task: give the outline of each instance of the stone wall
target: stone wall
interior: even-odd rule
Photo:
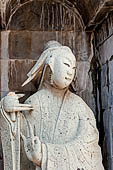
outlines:
[[[106,168],[106,170],[112,170],[113,168],[113,118],[113,13],[110,13],[108,17],[96,28],[94,35],[94,43],[93,41],[94,49],[94,56],[91,63],[91,67],[93,83],[93,90],[95,101],[96,116],[97,120],[97,125],[100,132],[100,144],[102,147],[103,154],[104,160],[104,164]]]
[[[25,92],[28,96],[36,91],[36,89],[32,83],[30,83],[24,87],[21,87],[22,83],[26,80],[27,76],[27,74],[31,68],[36,62],[37,60],[40,56],[43,49],[44,44],[48,41],[51,40],[56,40],[60,42],[61,44],[69,46],[71,48],[77,59],[77,73],[79,90],[78,88],[77,91],[80,91],[85,89],[87,80],[87,74],[90,67],[90,63],[92,55],[91,44],[90,46],[91,35],[90,33],[86,33],[82,31],[78,32],[79,31],[62,31],[64,32],[58,31],[33,31],[27,30],[29,31],[2,31],[1,34],[1,60],[0,58],[1,66],[1,86],[0,90],[1,94],[1,99],[5,95],[10,91],[21,92]]]

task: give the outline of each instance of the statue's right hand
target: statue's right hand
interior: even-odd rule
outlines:
[[[23,104],[19,103],[19,98],[23,97],[25,95],[21,94],[15,94],[14,92],[10,92],[9,94],[8,92],[8,95],[4,97],[3,102],[3,107],[5,111],[9,113],[21,111],[28,110],[33,110],[33,107],[31,105],[27,104]]]

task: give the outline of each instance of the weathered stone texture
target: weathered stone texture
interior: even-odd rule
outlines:
[[[61,30],[63,31],[76,30],[80,31],[81,29],[81,25],[79,21],[78,24],[74,24],[80,19],[80,17],[78,18],[72,14],[74,13],[73,11],[75,10],[70,9],[66,4],[66,2],[62,3],[61,1],[60,3],[57,1],[53,1],[53,3],[50,1],[40,1],[34,0],[19,7],[12,17],[7,27],[8,27],[9,30],[28,30],[49,31],[57,31]]]
[[[109,83],[112,84],[113,84],[113,53],[110,59],[112,61],[109,61]]]
[[[3,155],[2,150],[1,137],[0,139],[0,170],[3,170]]]
[[[31,57],[30,54],[32,50],[31,47],[31,33],[29,31],[23,32],[18,32],[14,31],[16,32],[12,32],[9,34],[8,41],[8,48],[9,58],[14,59],[25,59],[23,58],[27,59],[25,58],[29,59]]]
[[[25,80],[26,78],[27,80],[27,74],[31,68],[36,62],[37,61],[21,60],[9,60],[8,65],[8,87],[10,90],[11,91],[24,91],[22,92],[30,91],[34,90],[34,89],[33,85],[29,83],[29,85],[27,85],[24,87],[21,86]]]
[[[0,59],[8,59],[9,58],[8,49],[8,43],[9,31],[3,31],[5,32],[1,32],[1,48]],[[4,44],[5,44],[5,45],[4,46]]]
[[[105,42],[109,37],[110,39],[110,37],[113,33],[113,26],[112,21],[113,23],[113,17],[112,12],[108,17],[108,19],[107,20],[103,20],[105,21],[97,27],[99,28],[95,30],[97,31],[95,32],[96,34],[96,38],[95,36],[96,39],[96,43],[98,47],[99,44],[103,44],[103,42]]]
[[[101,64],[105,64],[107,60],[111,60],[110,59],[113,54],[113,36],[112,36],[107,40],[104,42],[106,43],[102,43],[104,44],[99,46],[100,60]]]
[[[95,115],[96,117],[96,108],[95,97],[93,93],[93,85],[91,71],[88,70],[88,74],[86,86],[84,90],[79,93],[79,94],[89,106],[93,111],[93,112]]]
[[[104,113],[103,112],[104,123],[105,137],[105,143],[106,149],[105,153],[107,154],[107,159],[108,163],[107,164],[106,169],[111,170],[112,170],[113,164],[112,155],[113,155],[111,147],[112,148],[113,146],[111,140],[113,140],[113,135],[112,137],[113,131],[113,110],[112,112],[113,108],[112,106],[112,108],[106,109]]]
[[[58,18],[63,16],[60,14],[62,13],[66,16],[65,18],[67,18],[66,14],[66,11],[65,14],[64,13],[64,9],[63,12],[60,13],[58,10],[59,8],[57,4],[57,8],[55,7],[55,3],[59,3],[66,7],[74,10],[76,7],[81,16],[86,26],[98,12],[101,8],[105,2],[105,0],[67,0],[61,1],[63,0],[50,0],[46,1],[42,0],[35,0],[35,1],[27,4],[27,6],[30,8],[26,8],[26,4],[25,3],[24,7],[17,11],[17,14],[14,15],[17,19],[19,21],[20,29],[24,29],[26,25],[28,28],[29,26],[35,29],[38,26],[39,28],[39,20],[36,19],[39,18],[39,17],[41,13],[41,4],[44,3],[45,5],[45,10],[46,14],[45,17],[47,20],[47,10],[50,9],[49,15],[53,18],[54,17],[55,19],[57,14],[57,16]],[[10,3],[9,7],[5,9],[5,15],[7,18],[6,24],[3,17],[4,8],[4,4],[3,2],[3,7],[1,6],[2,10],[1,8],[2,14],[1,13],[0,18],[1,21],[1,16],[2,15],[2,21],[0,25],[0,28],[5,28],[5,26],[6,26],[11,14],[11,9],[16,9],[14,8],[24,3],[29,2],[29,0],[22,0],[17,2],[16,0],[11,0]],[[17,22],[13,20],[13,27],[17,26]],[[111,5],[112,5],[112,0],[108,0],[110,1],[106,4],[110,6]],[[57,9],[57,13],[53,15],[53,10],[55,8]],[[70,23],[70,19],[69,22],[67,22],[67,28],[70,28],[70,26],[68,23]],[[64,27],[61,22],[60,24],[60,28]],[[52,20],[51,18],[49,22],[51,25],[52,21]],[[25,21],[31,21],[31,24],[29,24],[30,23]],[[5,2],[8,2],[10,0],[5,0]],[[23,17],[18,17],[23,15],[25,17],[21,18]],[[24,25],[22,21],[26,22],[26,24],[25,23]],[[48,24],[46,24],[47,29],[48,28]],[[26,16],[24,13],[26,10]],[[56,25],[57,27],[57,23],[56,21]],[[109,3],[111,2],[111,4]],[[36,4],[37,2],[37,6]],[[30,5],[31,3],[31,7]],[[20,4],[19,3],[20,1]],[[48,7],[49,6],[51,7]],[[34,27],[35,25],[35,28]]]
[[[8,60],[1,60],[1,69],[0,67],[1,73],[1,83],[0,81],[1,86],[1,97],[3,97],[3,93],[2,92],[4,92],[9,91],[8,86],[8,73],[7,75],[8,71]],[[6,94],[6,93],[5,92],[5,94]]]
[[[85,90],[87,85],[88,79],[88,72],[90,68],[90,63],[89,62],[85,62],[81,61],[82,62],[77,62],[77,69],[76,73],[77,77],[78,89],[76,90],[80,92]]]
[[[100,105],[100,115],[101,119],[100,121],[100,125],[103,125],[103,134],[100,135],[101,139],[104,135],[103,147],[103,149],[104,163],[107,170],[112,170],[113,168],[113,154],[112,150],[113,142],[113,123],[112,125],[113,117],[113,72],[113,14],[112,12],[104,22],[99,26],[97,28],[95,32],[95,57],[95,61],[97,61],[97,68],[95,71],[97,71],[98,74],[97,83],[95,84],[98,89],[99,89],[99,93],[96,92],[95,94],[96,98],[96,104],[97,106]],[[97,95],[98,97],[99,95],[99,101],[98,99]],[[98,72],[97,70],[98,70],[100,71]]]
[[[7,32],[4,31],[1,33],[2,37],[2,41],[1,48],[2,46],[1,57],[3,59],[28,59],[37,60],[41,54],[44,45],[47,41],[51,40],[55,40],[61,43],[61,44],[69,46],[72,50],[76,57],[78,61],[82,60],[83,61],[91,60],[92,56],[91,39],[91,33],[80,32],[68,31],[63,32],[59,31],[51,31],[53,32],[48,31],[42,32],[44,31],[10,31],[12,32],[6,31]],[[5,43],[5,47],[4,45]]]
[[[105,64],[103,66],[102,64],[101,71],[101,86],[104,87],[107,85],[108,78],[107,71],[108,66]]]

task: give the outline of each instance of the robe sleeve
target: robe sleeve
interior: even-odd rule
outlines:
[[[81,107],[84,106],[84,112],[80,113],[79,116],[79,123],[78,130],[76,136],[74,140],[67,143],[61,144],[54,144],[48,143],[42,144],[42,153],[43,157],[42,162],[42,170],[104,170],[104,168],[102,164],[102,160],[100,147],[98,145],[98,132],[96,126],[96,122],[93,114],[89,107],[87,106],[85,102],[82,101],[82,103]]]
[[[33,131],[35,126],[34,125],[36,122],[39,130],[40,124],[39,125],[40,121],[39,117],[40,111],[40,105],[38,97],[35,93],[34,95],[29,97],[25,102],[25,104],[29,104],[33,106],[34,110],[32,111],[23,111],[21,117],[21,132],[25,137],[29,137],[27,136],[31,134],[28,134],[29,130],[28,128],[28,124],[29,122],[32,126]],[[21,170],[40,170],[40,168],[39,166],[35,167],[37,166],[31,161],[27,158],[24,147],[24,143],[22,139],[21,140]],[[39,132],[36,131],[37,135],[36,133],[35,135],[39,136]],[[37,114],[38,116],[38,117],[36,116]]]

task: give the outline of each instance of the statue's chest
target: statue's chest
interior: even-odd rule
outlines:
[[[72,103],[68,101],[62,101],[58,99],[53,98],[55,99],[49,100],[45,103],[44,102],[41,108],[41,128],[40,135],[42,139],[43,143],[44,141],[46,142],[59,143],[67,142],[75,138],[79,122],[77,106],[72,105]]]

